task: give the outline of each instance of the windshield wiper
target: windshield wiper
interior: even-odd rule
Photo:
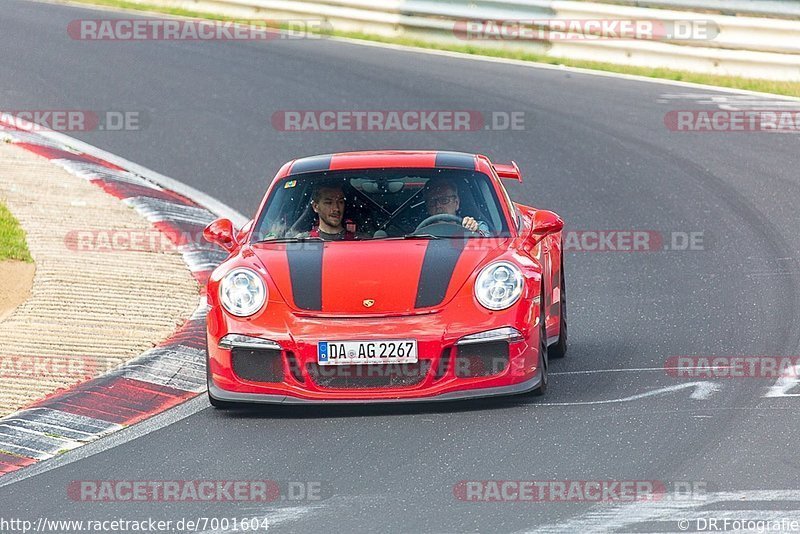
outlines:
[[[428,239],[437,240],[443,237],[427,233],[422,234],[408,234],[403,236],[403,239]]]
[[[284,237],[282,238],[269,238],[257,241],[256,244],[267,243],[292,243],[297,242],[320,241],[325,241],[319,237]]]

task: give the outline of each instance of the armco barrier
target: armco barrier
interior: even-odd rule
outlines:
[[[720,14],[738,16],[754,16],[780,18],[800,18],[800,2],[793,0],[614,0],[612,3],[640,7],[663,8],[694,11],[715,12]]]
[[[617,3],[546,0],[386,0],[379,2],[370,0],[131,0],[143,4],[182,8],[194,11],[246,18],[310,18],[327,20],[337,30],[397,37],[407,37],[487,48],[503,48],[561,57],[648,67],[668,68],[715,74],[779,80],[800,81],[800,2],[752,1],[677,0],[645,1],[621,0]],[[713,38],[705,40],[662,41],[638,39],[562,39],[545,41],[521,40],[464,40],[455,34],[456,22],[468,20],[549,20],[554,19],[676,21],[694,20],[712,23],[719,31]]]

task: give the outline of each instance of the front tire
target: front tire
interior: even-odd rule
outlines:
[[[562,246],[561,264],[559,280],[560,297],[559,304],[559,335],[558,339],[550,348],[549,357],[554,359],[565,358],[567,351],[567,306],[565,284],[564,264],[563,255],[563,248]]]
[[[548,373],[549,359],[547,340],[546,324],[543,298],[544,296],[543,290],[540,294],[540,314],[539,321],[540,325],[539,344],[539,363],[540,383],[532,392],[532,396],[543,396],[546,392],[548,387],[549,381]]]
[[[229,401],[223,401],[216,399],[211,396],[210,392],[208,392],[208,398],[209,402],[214,409],[221,410],[229,410],[237,407],[237,403],[227,402]]]

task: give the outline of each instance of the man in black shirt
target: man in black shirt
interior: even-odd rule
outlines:
[[[318,237],[324,240],[350,240],[355,239],[355,233],[345,230],[344,223],[345,197],[341,185],[333,183],[324,183],[313,187],[311,207],[318,216],[318,223],[308,232],[302,233],[296,237]]]

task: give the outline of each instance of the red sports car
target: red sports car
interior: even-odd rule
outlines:
[[[305,157],[285,164],[273,179],[254,220],[238,231],[224,218],[206,227],[205,238],[229,251],[231,255],[211,274],[207,289],[208,393],[212,406],[226,407],[240,403],[346,403],[432,401],[524,393],[542,394],[547,389],[548,358],[565,356],[567,340],[566,308],[561,234],[563,222],[556,214],[512,202],[501,179],[522,180],[517,164],[496,165],[483,155],[435,151],[374,151]]]

